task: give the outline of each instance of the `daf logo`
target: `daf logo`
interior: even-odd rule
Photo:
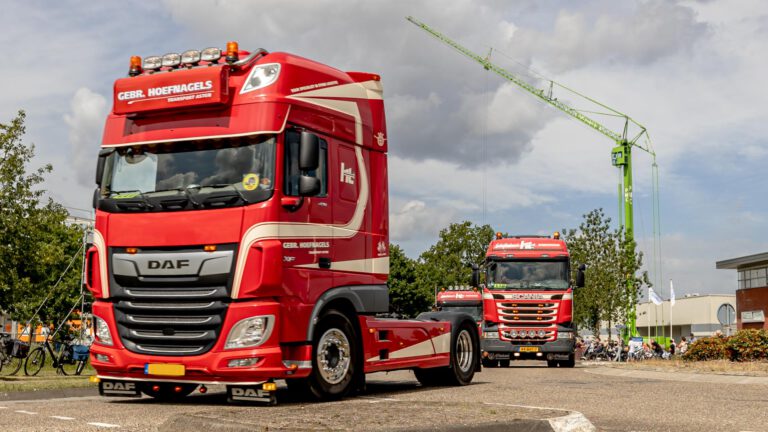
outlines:
[[[232,387],[231,392],[233,397],[258,398],[268,397],[269,393],[264,391],[251,388],[246,388]]]
[[[189,267],[189,260],[185,259],[179,260],[162,260],[164,261],[156,260],[148,260],[148,269],[180,269],[185,267]]]
[[[103,389],[107,390],[136,391],[136,383],[108,382],[106,380],[103,384]]]

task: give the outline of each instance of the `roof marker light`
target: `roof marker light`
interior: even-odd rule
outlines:
[[[143,69],[154,71],[160,69],[162,65],[162,56],[151,56],[145,58],[143,62]]]
[[[229,64],[238,61],[239,57],[239,47],[237,42],[233,41],[228,41],[226,47],[226,60]]]
[[[141,74],[142,70],[142,60],[140,56],[131,56],[130,61],[129,76],[133,77],[138,75]]]
[[[503,237],[502,233],[501,232],[497,232],[495,236],[496,236],[496,239],[502,239]]]
[[[162,58],[162,67],[178,67],[181,61],[181,56],[177,53],[167,53]]]
[[[221,57],[221,51],[219,48],[212,47],[204,49],[201,53],[201,60],[214,63],[218,61]]]

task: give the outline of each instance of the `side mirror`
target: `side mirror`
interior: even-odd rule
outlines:
[[[306,196],[314,196],[320,193],[321,189],[321,184],[320,179],[311,176],[301,175],[299,179],[299,195],[303,197]]]
[[[319,165],[319,141],[317,135],[307,132],[302,132],[301,136],[299,152],[299,169],[302,171],[311,171],[317,169]]]
[[[479,275],[479,268],[477,264],[472,264],[471,286],[474,287],[478,287],[479,285],[480,280]]]
[[[99,152],[96,171],[95,176],[95,183],[99,186],[101,186],[104,170],[106,162],[106,158],[112,154],[116,150],[109,148],[111,149],[101,149]]]
[[[98,186],[94,191],[94,192],[92,200],[92,205],[94,209],[97,209],[99,200],[100,200],[101,196],[101,190]]]
[[[585,275],[586,265],[582,264],[580,265],[579,265],[576,277],[576,286],[577,288],[581,288],[585,286]]]

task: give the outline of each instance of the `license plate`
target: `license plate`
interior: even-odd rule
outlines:
[[[539,352],[539,347],[520,347],[520,352]]]
[[[145,374],[150,375],[175,376],[185,376],[185,366],[181,364],[145,364]]]

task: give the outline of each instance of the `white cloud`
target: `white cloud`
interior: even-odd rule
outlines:
[[[108,112],[106,99],[101,95],[86,88],[79,88],[75,93],[70,103],[70,112],[63,117],[69,128],[69,140],[72,151],[72,162],[79,184],[91,187],[94,183],[95,157],[98,152],[98,144],[101,140],[105,119]]]
[[[437,237],[440,230],[455,221],[456,212],[449,208],[430,207],[425,202],[417,200],[406,201],[399,209],[393,209],[390,216],[391,228],[391,241],[397,243],[405,241],[411,242],[421,240],[430,240]]]

